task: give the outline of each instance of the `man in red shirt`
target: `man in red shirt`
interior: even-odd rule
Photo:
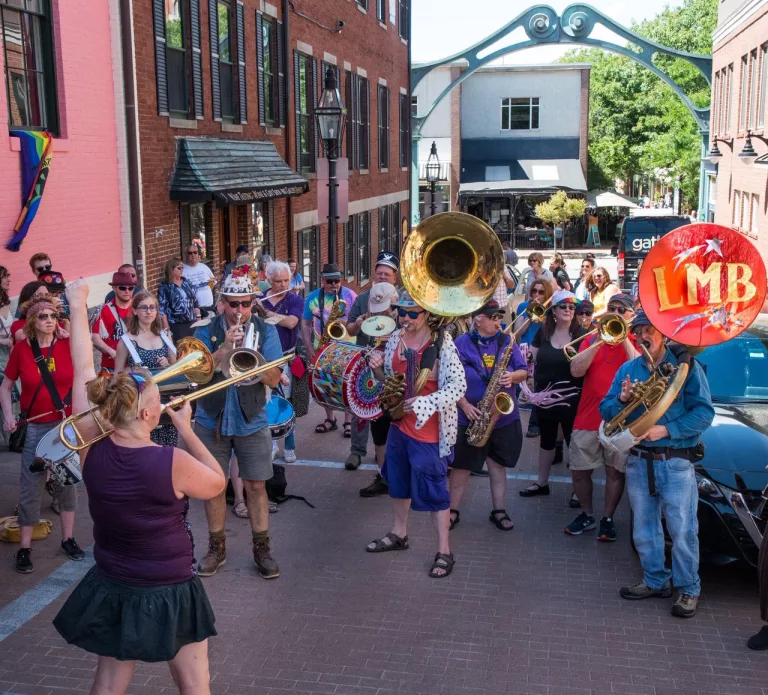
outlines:
[[[600,442],[598,432],[602,418],[599,412],[600,402],[609,391],[615,375],[622,364],[637,357],[639,353],[629,335],[620,345],[603,344],[598,348],[588,349],[597,339],[597,335],[582,342],[579,353],[571,363],[571,374],[575,377],[584,377],[581,399],[574,425],[569,448],[570,465],[575,493],[581,505],[582,512],[565,529],[566,534],[579,535],[586,531],[594,529],[596,525],[593,510],[593,494],[592,472],[601,466],[605,466],[606,482],[604,515],[601,519],[598,540],[609,542],[617,540],[613,516],[623,494],[625,483],[626,455],[604,448]],[[629,327],[634,315],[634,299],[626,294],[617,294],[609,299],[607,313],[620,315]]]
[[[104,304],[92,330],[92,338],[94,347],[102,353],[101,367],[105,369],[114,370],[116,350],[118,342],[125,331],[125,322],[131,314],[133,292],[136,285],[136,278],[126,272],[115,272],[113,276],[111,285],[115,293],[115,298]]]

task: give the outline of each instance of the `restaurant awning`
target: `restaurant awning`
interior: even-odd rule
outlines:
[[[300,195],[310,189],[306,179],[288,166],[278,153],[272,142],[196,137],[177,139],[176,163],[170,187],[171,200],[188,201],[216,201],[221,204],[239,204],[280,197]]]
[[[608,208],[612,207],[623,208],[635,208],[639,207],[635,201],[628,197],[614,191],[607,191],[598,190],[594,191],[590,191],[587,196],[587,207],[602,208]]]
[[[586,192],[586,185],[580,161],[576,159],[553,159],[549,160],[517,160],[510,165],[485,166],[485,181],[461,183],[459,192],[463,195],[546,194],[561,190],[576,192]],[[510,176],[513,171],[516,177]]]

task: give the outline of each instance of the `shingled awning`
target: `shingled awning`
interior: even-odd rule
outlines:
[[[309,184],[306,179],[288,166],[278,153],[272,142],[207,138],[177,138],[176,162],[170,187],[171,200],[188,201],[216,201],[221,204],[232,204],[247,203],[266,199],[300,195],[309,190]]]

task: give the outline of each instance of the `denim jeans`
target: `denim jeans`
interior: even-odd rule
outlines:
[[[296,449],[295,442],[295,434],[293,429],[290,434],[285,437],[285,441],[284,445],[285,449],[294,450]]]
[[[698,493],[693,464],[688,460],[680,458],[654,461],[657,496],[649,496],[646,460],[630,454],[627,461],[626,478],[627,489],[634,517],[634,541],[644,572],[644,581],[650,588],[659,589],[667,586],[671,579],[674,586],[682,593],[696,596],[700,595],[700,582],[698,573],[699,555],[697,510],[698,504]],[[663,511],[667,529],[672,541],[672,571],[665,567],[665,546],[661,520]]]

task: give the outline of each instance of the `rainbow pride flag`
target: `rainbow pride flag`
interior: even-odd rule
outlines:
[[[38,210],[47,179],[51,161],[52,143],[52,136],[47,132],[34,132],[18,130],[10,130],[10,135],[20,139],[21,154],[22,191],[25,201],[13,230],[14,235],[5,247],[9,250],[15,252],[19,251]]]

